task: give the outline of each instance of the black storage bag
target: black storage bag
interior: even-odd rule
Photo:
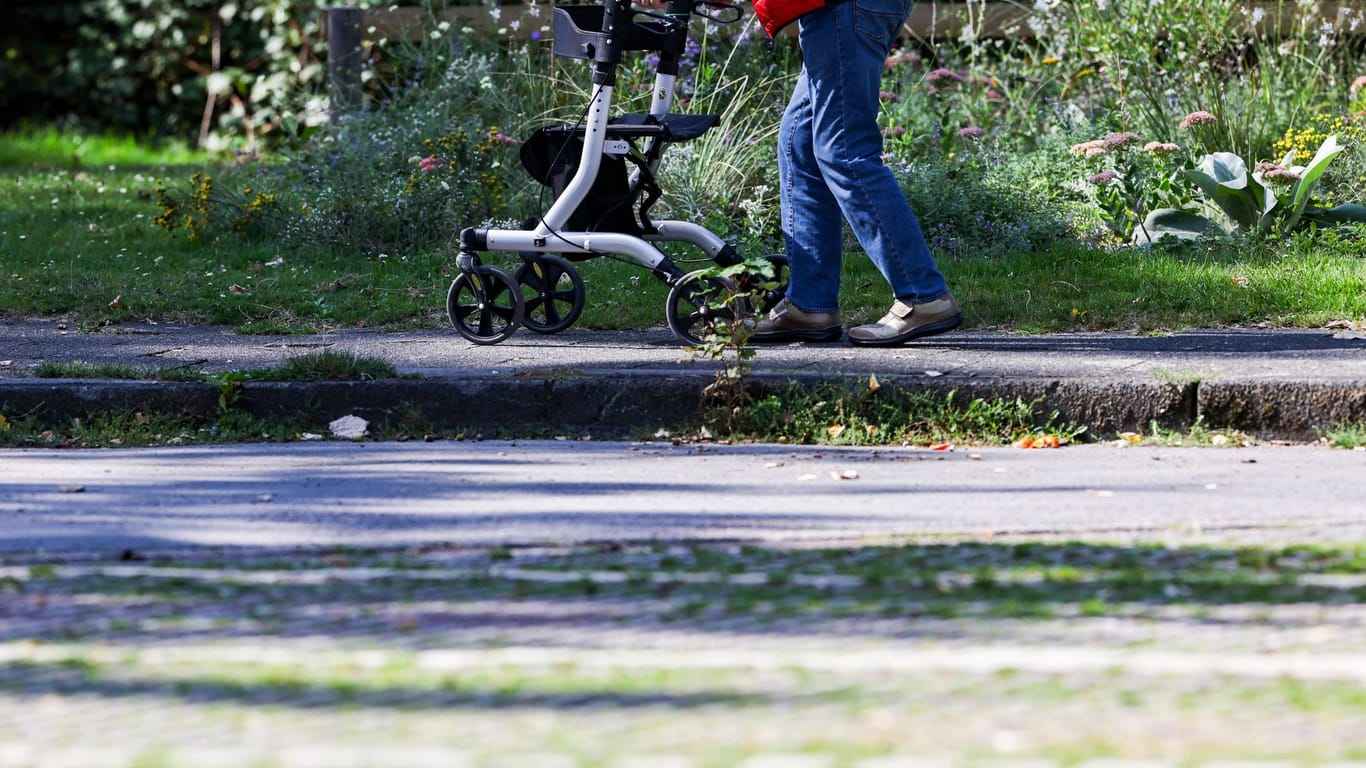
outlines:
[[[639,236],[643,232],[632,211],[633,196],[630,187],[626,159],[604,154],[588,196],[571,215],[565,228],[570,231],[618,232]],[[577,170],[583,146],[582,138],[561,127],[538,128],[520,147],[520,157],[523,165],[533,178],[551,189],[558,200]]]

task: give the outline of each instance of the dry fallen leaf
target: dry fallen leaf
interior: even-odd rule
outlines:
[[[880,383],[875,374],[870,374],[868,381],[868,392],[877,392],[880,388]]]
[[[936,451],[948,451],[952,448],[951,444],[947,443],[939,443],[941,444],[932,445],[929,450]]]
[[[845,425],[841,424],[836,424],[827,428],[827,431],[831,439],[836,439],[840,437],[845,430]]]
[[[859,478],[859,473],[855,470],[842,470],[840,471],[832,471],[830,474],[832,479],[841,480],[853,480]]]

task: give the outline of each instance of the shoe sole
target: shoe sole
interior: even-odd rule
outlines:
[[[799,341],[821,343],[837,342],[843,338],[844,331],[842,326],[818,330],[794,330],[766,333],[761,336],[756,334],[749,337],[749,342],[759,344],[793,342]]]
[[[918,327],[900,335],[884,339],[859,340],[851,335],[850,342],[855,345],[864,346],[896,346],[911,340],[944,333],[954,330],[961,325],[962,317],[961,313],[952,318]]]

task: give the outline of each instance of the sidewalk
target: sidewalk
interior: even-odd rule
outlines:
[[[302,384],[250,383],[244,387],[244,405],[259,412],[289,412],[306,404],[380,420],[400,406],[420,408],[440,428],[533,426],[590,432],[661,427],[696,410],[699,390],[714,377],[717,361],[692,357],[666,329],[627,332],[572,329],[549,337],[522,330],[501,345],[477,346],[444,328],[394,333],[355,329],[303,336],[250,336],[226,328],[132,323],[88,332],[53,320],[0,322],[0,402],[14,414],[40,408],[73,413],[108,408],[211,410],[218,398],[214,385],[149,382],[36,379],[31,374],[39,364],[77,361],[157,369],[179,366],[213,372],[277,366],[291,356],[324,350],[387,359],[406,377],[383,382]],[[891,349],[802,344],[760,347],[752,363],[756,385],[877,378],[883,386],[958,392],[961,397],[1019,397],[1097,434],[1146,429],[1153,422],[1178,430],[1200,421],[1205,427],[1241,429],[1269,439],[1313,439],[1317,428],[1344,421],[1366,421],[1366,334],[1338,329],[1235,329],[1148,336],[1119,333],[1075,333],[1028,336],[992,331],[962,331]]]

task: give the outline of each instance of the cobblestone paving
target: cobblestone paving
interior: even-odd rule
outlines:
[[[950,540],[772,547],[669,544],[622,547],[124,553],[119,561],[31,556],[0,560],[0,768],[308,767],[843,768],[1366,768],[1366,544],[1262,545],[1174,542],[1166,541]]]

